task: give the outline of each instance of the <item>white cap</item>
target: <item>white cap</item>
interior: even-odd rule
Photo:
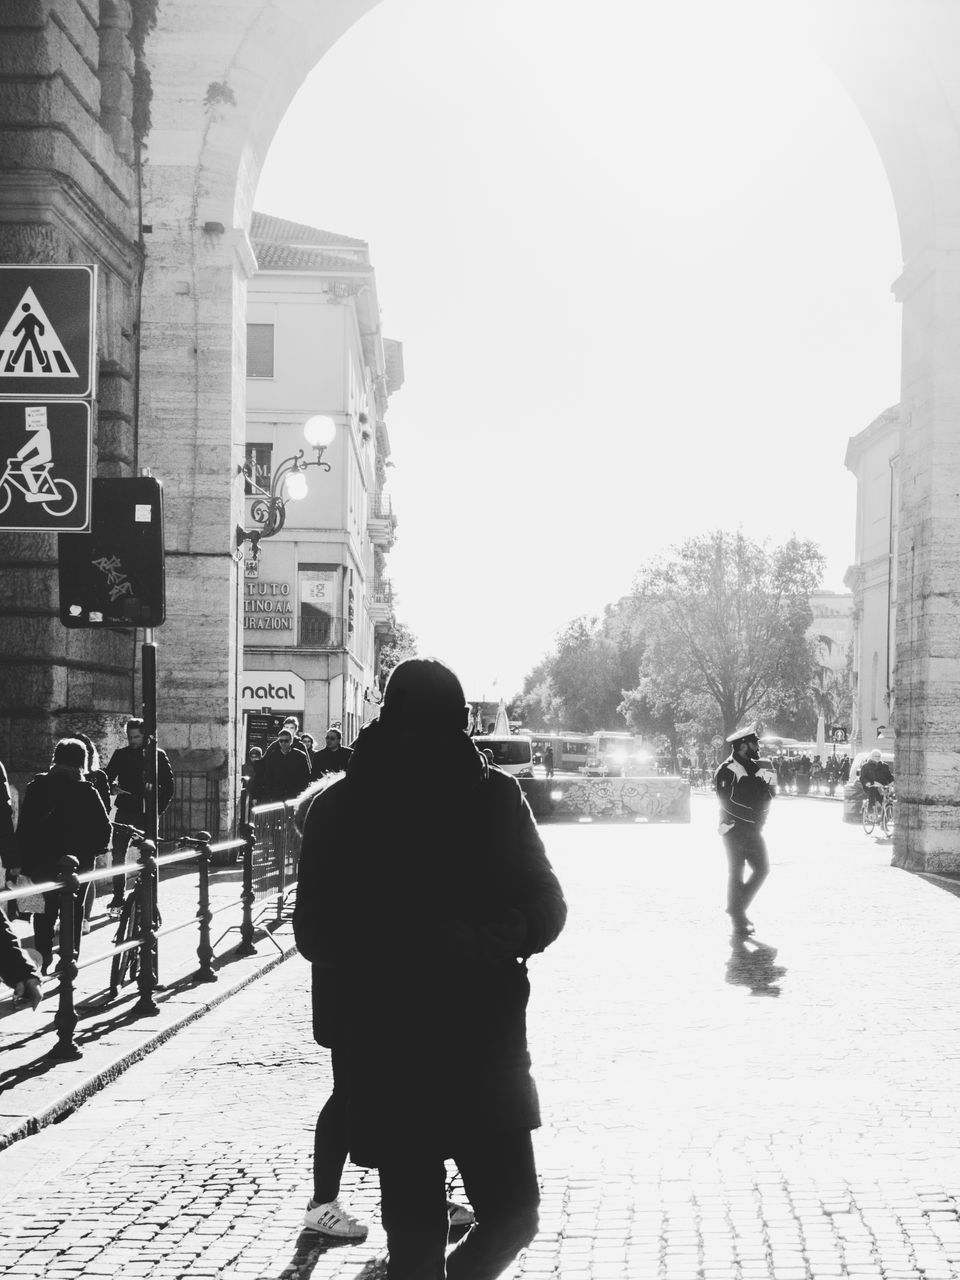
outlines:
[[[755,722],[736,730],[736,731],[726,738],[726,742],[732,744],[744,739],[752,737],[760,739]]]

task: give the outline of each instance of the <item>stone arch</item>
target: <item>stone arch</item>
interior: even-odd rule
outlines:
[[[102,303],[101,383],[110,393],[100,407],[99,466],[115,474],[143,465],[165,479],[169,621],[162,634],[161,712],[165,745],[175,759],[223,769],[225,808],[233,769],[239,638],[233,531],[243,508],[236,473],[244,432],[243,336],[245,283],[254,266],[246,234],[256,180],[271,137],[298,86],[337,38],[380,0],[136,0],[104,0],[100,7],[67,0],[55,6],[36,6],[18,26],[0,19],[0,32],[24,81],[16,107],[3,108],[0,133],[0,256],[12,262],[94,260],[103,263],[112,305]],[[903,307],[903,422],[896,674],[898,773],[903,798],[896,859],[916,866],[960,868],[960,764],[955,677],[960,654],[960,165],[959,7],[936,0],[804,0],[792,10],[807,24],[866,120],[890,180],[901,232],[905,269],[895,288]],[[46,652],[52,676],[35,687],[50,722],[61,723],[73,696],[61,672],[81,672],[90,690],[87,706],[121,706],[124,664],[116,639],[70,640],[24,622],[29,585],[49,598],[50,540],[7,535],[2,553],[12,574],[3,607],[12,623],[0,648],[0,712],[9,744],[16,739],[11,698],[23,696],[24,652]],[[136,17],[141,90],[149,84],[149,100],[131,101],[125,80],[133,63],[121,44]],[[125,112],[149,114],[139,185]],[[139,418],[133,431],[131,335],[139,334]],[[57,114],[72,92],[77,105],[66,121]],[[22,102],[34,102],[35,119],[22,120]],[[56,86],[57,95],[37,95],[37,84]]]

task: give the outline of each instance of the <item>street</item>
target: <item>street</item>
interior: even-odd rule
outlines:
[[[757,940],[732,948],[723,909],[725,868],[712,799],[696,794],[691,825],[549,824],[542,831],[571,908],[568,928],[552,949],[531,962],[530,1042],[545,1120],[536,1140],[543,1190],[541,1232],[508,1276],[596,1280],[815,1280],[830,1277],[942,1280],[960,1276],[957,993],[960,901],[941,886],[890,867],[890,845],[841,822],[839,802],[811,799],[778,799],[767,830],[773,871],[752,908]],[[385,1249],[377,1220],[377,1174],[348,1166],[341,1198],[373,1227],[364,1245],[327,1247],[299,1227],[309,1193],[313,1123],[329,1087],[328,1057],[310,1038],[308,966],[296,956],[189,1026],[61,1122],[0,1152],[4,1215],[0,1270],[6,1277],[188,1277],[192,1280],[360,1280]]]

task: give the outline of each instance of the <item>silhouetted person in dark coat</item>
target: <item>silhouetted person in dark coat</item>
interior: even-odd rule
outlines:
[[[312,801],[305,825],[294,926],[300,953],[329,972],[326,1008],[314,1009],[340,1059],[336,1085],[347,1090],[348,1138],[353,1161],[379,1167],[391,1280],[433,1277],[493,1280],[536,1234],[539,1196],[530,1131],[541,1123],[526,1041],[527,958],[553,942],[565,920],[566,906],[522,791],[514,779],[487,764],[466,734],[467,709],[461,684],[450,669],[433,660],[412,659],[395,668],[387,684],[379,720],[361,730],[348,771]],[[478,1221],[445,1262],[448,1229],[444,1158],[455,1160]]]

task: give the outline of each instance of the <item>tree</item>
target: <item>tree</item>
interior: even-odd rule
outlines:
[[[704,701],[716,711],[717,728],[725,737],[742,723],[810,689],[813,663],[812,648],[805,635],[813,620],[808,597],[819,586],[824,566],[823,556],[814,543],[794,538],[771,550],[741,533],[716,532],[684,542],[670,557],[640,572],[633,591],[644,620],[646,643],[640,663],[640,678],[634,691],[657,714],[671,707],[673,717],[702,723]]]
[[[388,676],[401,661],[417,656],[418,642],[412,630],[394,617],[392,624],[391,636],[388,642],[378,649],[377,658],[377,673],[379,690],[382,694]]]
[[[521,701],[527,722],[534,728],[579,732],[623,728],[624,722],[621,707],[624,691],[636,682],[642,640],[637,631],[632,598],[606,606],[602,619],[583,617],[572,620],[556,638],[554,651],[548,655],[525,677]]]

